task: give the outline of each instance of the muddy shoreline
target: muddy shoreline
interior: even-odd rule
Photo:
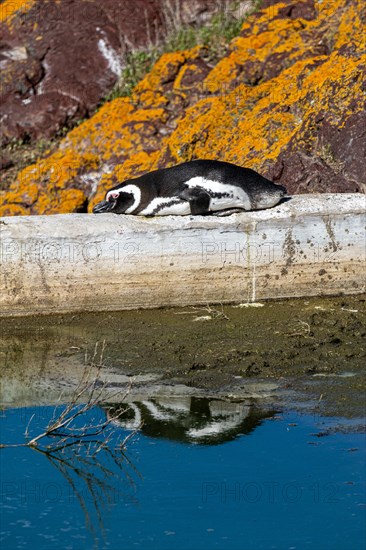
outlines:
[[[132,384],[127,401],[160,395],[172,396],[177,395],[215,396],[226,399],[255,401],[266,407],[295,408],[313,413],[358,421],[350,423],[356,429],[362,429],[361,418],[365,416],[366,348],[366,295],[345,297],[286,300],[239,307],[231,306],[213,306],[178,309],[171,309],[0,319],[0,344],[2,395],[3,406],[23,406],[56,402],[60,395],[66,401],[80,379],[88,363],[102,364],[101,373],[107,392],[115,393],[118,388],[124,394],[127,387]]]

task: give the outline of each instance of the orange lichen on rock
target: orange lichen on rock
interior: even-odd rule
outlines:
[[[155,65],[153,69],[136,87],[134,91],[136,96],[148,91],[164,93],[164,85],[168,84],[175,81],[179,72],[180,68],[190,60],[195,59],[199,56],[201,49],[200,45],[189,50],[167,53],[162,55]]]
[[[31,9],[34,4],[35,0],[5,0],[0,6],[0,22],[6,21],[9,25],[13,18],[20,13],[25,13]]]
[[[175,119],[177,113],[169,111],[174,105],[182,101],[181,94],[170,94],[170,89],[183,64],[197,58],[199,48],[176,54],[166,54],[149,75],[137,86],[132,98],[118,98],[106,104],[92,117],[71,131],[61,143],[57,152],[20,172],[16,181],[6,193],[0,193],[4,203],[0,210],[1,215],[12,215],[14,203],[19,204],[30,214],[59,213],[61,208],[59,189],[64,187],[82,190],[91,201],[90,208],[108,187],[128,177],[136,176],[153,168],[158,159],[163,135],[159,130],[163,124],[169,124],[169,119]],[[80,211],[80,195],[74,194],[74,203],[69,197],[68,206],[70,212]],[[99,191],[95,197],[97,186]],[[180,106],[180,113],[184,112]]]
[[[309,57],[314,55],[314,41],[315,31],[321,28],[324,23],[323,15],[328,15],[328,11],[314,12],[314,18],[309,20],[301,18],[284,17],[281,13],[286,7],[286,3],[279,3],[262,10],[260,17],[252,15],[243,26],[241,35],[233,40],[231,53],[220,61],[207,77],[211,91],[217,91],[237,77],[243,74],[243,69],[247,66],[251,69],[247,72],[255,73],[259,66],[264,63],[268,66],[261,66],[262,72],[266,72],[271,77],[270,65],[277,64],[279,69],[286,68],[305,55]],[[334,12],[344,0],[336,0],[332,3]],[[261,81],[266,75],[260,74],[256,77]],[[274,66],[272,72],[277,71]]]
[[[362,109],[362,101],[356,101],[363,96],[356,82],[361,73],[359,66],[366,61],[365,55],[353,63],[339,55],[334,54],[327,58],[320,55],[317,59],[319,66],[309,72],[309,61],[306,59],[285,70],[276,78],[258,85],[249,92],[247,87],[237,88],[227,95],[201,101],[188,111],[166,144],[174,161],[188,160],[188,158],[205,156],[208,150],[209,156],[246,165],[259,170],[263,169],[263,160],[276,160],[281,150],[301,127],[305,119],[318,112],[320,107],[327,110],[335,119],[347,110],[347,106],[353,104],[352,112]],[[338,92],[334,98],[334,87],[339,80],[340,84]],[[300,88],[297,83],[299,79],[302,83]],[[344,88],[349,83],[350,87]]]
[[[365,24],[366,18],[366,7],[363,0],[358,0],[355,4],[350,6],[343,11],[335,37],[335,49],[338,49],[344,45],[348,44],[353,44],[362,51],[364,51],[366,42],[366,28]]]
[[[83,211],[87,198],[84,192],[78,189],[64,189],[59,192],[53,200],[52,213],[64,214],[66,213]],[[39,196],[38,205],[38,210],[39,214],[50,214],[50,208],[48,196],[43,193]]]
[[[312,20],[276,18],[286,5],[280,4],[264,10],[254,25],[249,21],[243,27],[243,35],[233,41],[233,51],[210,72],[205,81],[206,89],[217,94],[214,100],[210,97],[200,101],[186,112],[186,116],[180,120],[174,133],[166,140],[162,157],[172,163],[199,157],[216,158],[247,166],[273,176],[273,169],[282,152],[295,140],[307,153],[316,156],[319,137],[314,126],[318,112],[327,111],[327,124],[334,124],[334,131],[347,125],[348,116],[364,110],[362,75],[366,60],[360,51],[357,55],[343,54],[336,48],[330,53],[327,46],[319,47],[319,37],[327,28],[332,30],[332,38],[338,46],[349,46],[351,23],[354,19],[358,29],[359,11],[342,0],[333,3],[333,8],[321,9]],[[318,40],[313,48],[308,47],[313,45],[315,36]],[[251,80],[256,72],[255,83]]]
[[[359,0],[339,0],[314,4],[313,0],[292,1],[288,0],[271,6],[250,17],[242,28],[241,34],[233,40],[228,54],[212,68],[206,63],[202,48],[166,54],[157,62],[151,72],[136,87],[131,98],[120,98],[105,104],[94,116],[71,131],[61,143],[57,152],[22,171],[8,192],[0,193],[4,201],[0,214],[48,213],[83,210],[87,201],[89,211],[111,186],[154,169],[197,158],[212,158],[229,161],[253,168],[270,177],[289,186],[290,192],[330,190],[362,190],[366,185],[361,176],[362,141],[356,138],[362,133],[366,123],[361,120],[364,104],[363,78],[366,58],[360,47],[363,38],[362,15],[363,6]]]
[[[20,172],[17,179],[7,193],[0,193],[4,200],[0,210],[0,215],[13,215],[13,204],[21,204],[25,210],[20,213],[40,214],[49,213],[74,212],[79,211],[86,202],[91,193],[95,193],[95,182],[99,183],[104,173],[115,172],[114,164],[133,157],[138,151],[144,155],[143,146],[150,142],[154,145],[155,135],[154,120],[159,121],[164,118],[164,112],[160,109],[149,109],[137,111],[129,99],[117,99],[112,102],[104,105],[96,115],[70,132],[62,142],[57,152]],[[146,123],[145,132],[146,136],[144,141],[141,127]],[[138,131],[135,126],[141,126]],[[147,138],[151,135],[151,141]]]
[[[72,151],[59,151],[34,165],[29,166],[20,173],[17,180],[5,195],[5,202],[0,208],[0,215],[11,215],[15,204],[21,207],[21,213],[28,214],[36,212],[38,214],[61,213],[73,211],[80,211],[87,200],[85,192],[79,188],[82,175],[98,168],[99,162],[98,157],[88,152],[83,154]]]

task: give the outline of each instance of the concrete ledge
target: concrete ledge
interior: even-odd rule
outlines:
[[[237,214],[225,218],[209,217],[180,217],[144,218],[110,215],[66,215],[0,218],[0,258],[1,262],[0,285],[0,309],[3,316],[42,314],[57,312],[116,310],[213,303],[246,302],[277,298],[361,293],[365,291],[365,267],[366,251],[365,230],[366,196],[357,194],[329,194],[325,195],[299,195],[270,210]]]

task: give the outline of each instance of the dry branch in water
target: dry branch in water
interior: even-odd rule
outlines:
[[[137,469],[125,454],[126,444],[139,428],[123,437],[115,420],[124,409],[124,405],[116,408],[113,414],[106,415],[103,409],[106,393],[106,383],[101,380],[105,347],[104,341],[98,354],[99,343],[95,344],[94,353],[90,360],[85,356],[86,366],[82,377],[74,391],[69,403],[56,406],[46,428],[33,437],[29,437],[29,430],[35,415],[31,417],[25,431],[26,442],[15,444],[0,444],[0,448],[28,447],[44,456],[66,481],[84,514],[86,525],[95,538],[104,532],[102,508],[125,496],[130,500],[134,498],[136,486],[135,478],[141,477]],[[112,395],[108,394],[109,399],[119,397],[122,402],[130,390],[129,386],[126,391],[119,396],[120,391]]]
[[[89,362],[87,354],[85,359],[86,365],[83,375],[70,400],[65,406],[56,406],[51,419],[44,430],[34,437],[29,438],[29,430],[34,414],[29,421],[24,434],[28,440],[22,443],[10,444],[0,444],[0,448],[19,447],[31,447],[49,453],[53,453],[74,446],[82,446],[89,449],[88,455],[94,456],[107,446],[115,434],[112,424],[114,420],[114,416],[102,420],[95,423],[88,418],[88,414],[93,408],[102,404],[104,399],[106,384],[101,381],[101,371],[103,367],[103,359],[105,348],[104,340],[97,362],[99,343],[96,343],[93,356]],[[131,433],[121,441],[115,447],[123,451]],[[119,398],[123,402],[130,390],[130,386]],[[113,396],[109,396],[109,398],[118,396],[118,391]],[[117,415],[122,411],[118,408]],[[97,437],[103,434],[103,438]]]

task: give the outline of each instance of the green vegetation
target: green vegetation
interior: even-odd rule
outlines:
[[[220,57],[226,53],[229,44],[233,38],[239,34],[245,17],[236,18],[230,13],[222,11],[217,14],[205,25],[199,28],[195,28],[191,26],[184,26],[180,29],[172,34],[168,35],[166,42],[163,47],[163,52],[177,51],[191,48],[199,44],[205,46],[211,59],[216,62]]]
[[[105,100],[101,102],[101,105],[107,101],[110,101],[119,97],[130,96],[134,87],[152,68],[159,56],[157,47],[149,51],[139,51],[131,52],[126,55],[126,66],[117,84],[111,92],[106,96]]]
[[[200,26],[185,25],[175,21],[162,44],[152,45],[147,49],[128,53],[125,60],[126,66],[117,85],[105,100],[109,101],[118,97],[130,96],[134,87],[151,69],[160,56],[165,53],[189,49],[202,44],[207,50],[207,61],[213,65],[225,54],[232,39],[240,33],[241,26],[248,16],[259,8],[261,0],[255,0],[251,9],[241,14],[238,5],[233,5],[231,9],[222,9],[209,20]]]

